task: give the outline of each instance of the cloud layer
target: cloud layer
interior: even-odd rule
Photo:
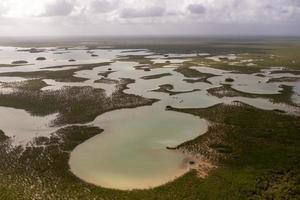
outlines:
[[[43,15],[41,16],[49,16],[47,17],[56,16],[69,16],[73,10],[74,9],[74,5],[66,0],[59,0],[61,1],[57,1],[51,2],[45,6],[45,11]]]
[[[116,35],[120,34],[133,35],[139,34],[162,35],[172,34],[177,35],[227,34],[238,34],[261,35],[273,34],[284,35],[300,35],[300,0],[185,0],[21,0],[0,0],[0,35],[68,35],[72,34],[81,35]]]

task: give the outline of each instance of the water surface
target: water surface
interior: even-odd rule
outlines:
[[[184,155],[175,151],[166,149],[166,147],[174,147],[188,140],[190,140],[207,131],[208,123],[204,120],[187,114],[165,111],[161,107],[159,102],[155,105],[133,109],[124,109],[111,112],[99,116],[92,124],[104,128],[104,132],[97,136],[90,139],[77,147],[72,151],[69,163],[72,172],[80,178],[90,183],[108,188],[127,189],[144,189],[161,185],[178,177],[185,173],[189,170],[189,159]]]

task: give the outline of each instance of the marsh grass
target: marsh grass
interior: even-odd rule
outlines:
[[[293,87],[291,86],[283,85],[281,86],[282,90],[279,94],[253,94],[239,91],[233,88],[229,85],[228,84],[224,84],[220,87],[212,88],[207,90],[209,94],[215,96],[219,98],[226,97],[241,97],[258,98],[262,98],[269,99],[271,102],[276,103],[285,103],[285,104],[293,106],[298,106],[292,101],[292,97],[294,93],[293,91]]]
[[[177,146],[178,150],[205,158],[219,166],[204,179],[199,178],[194,170],[175,180],[162,186],[147,190],[124,191],[101,188],[81,181],[69,171],[68,162],[70,152],[79,144],[103,131],[96,127],[74,126],[61,129],[48,138],[44,137],[36,138],[34,146],[30,146],[25,149],[18,147],[11,147],[6,136],[0,143],[0,199],[18,199],[22,200],[35,199],[60,199],[65,200],[76,199],[151,200],[183,200],[255,199],[259,200],[268,199],[300,199],[300,157],[300,118],[296,116],[291,116],[274,111],[259,110],[241,103],[233,105],[220,104],[209,108],[197,109],[178,109],[168,106],[168,110],[187,113],[209,120],[211,124],[207,133]],[[118,84],[118,88],[111,98],[105,97],[102,90],[87,87],[79,88],[65,88],[59,91],[38,91],[44,85],[40,80],[27,83],[12,94],[0,96],[0,105],[24,109],[36,115],[45,115],[56,112],[60,112],[59,124],[90,121],[96,116],[111,109],[118,109],[126,107],[133,107],[152,103],[156,100],[147,100],[143,98],[122,93],[127,84],[133,81],[128,79]],[[189,66],[205,65],[223,69],[237,70],[246,73],[258,72],[262,68],[284,65],[294,70],[299,68],[299,47],[291,45],[278,49],[278,43],[272,45],[263,43],[233,43],[221,41],[212,44],[206,43],[187,45],[178,44],[165,46],[154,44],[147,46],[152,50],[163,53],[207,52],[213,55],[234,53],[245,58],[253,58],[257,61],[256,66],[230,66],[227,60],[218,63],[214,63],[204,58],[200,58],[184,63],[179,70],[188,77],[193,77],[206,80],[206,76],[190,70]],[[61,72],[19,72],[4,74],[6,75],[36,78],[52,78],[63,81],[84,81],[73,76],[74,70],[65,70]],[[291,88],[286,87],[280,95],[267,96],[277,102],[289,102],[292,93]],[[222,95],[250,95],[226,88],[221,89],[225,91]],[[129,58],[147,66],[153,63],[138,56]],[[0,131],[1,139],[4,133]]]
[[[0,73],[0,76],[11,76],[28,78],[43,79],[53,79],[57,81],[64,82],[82,82],[88,80],[88,79],[73,76],[76,71],[83,70],[87,70],[92,69],[96,67],[106,66],[110,64],[111,63],[107,62],[105,63],[84,64],[80,65],[66,65],[50,67],[48,67],[53,69],[57,68],[70,67],[70,66],[74,67],[78,67],[75,69],[71,69],[55,71],[46,70],[42,71],[24,72],[10,72]]]
[[[70,173],[67,165],[69,154],[74,147],[94,135],[101,133],[101,129],[93,127],[74,126],[62,129],[52,135],[49,139],[43,138],[37,141],[38,146],[26,148],[25,152],[18,148],[7,151],[5,143],[1,143],[0,152],[1,165],[0,170],[1,176],[0,185],[1,197],[8,199],[114,199],[130,200],[135,199],[153,200],[158,199],[166,200],[187,199],[191,200],[214,199],[299,199],[299,180],[300,126],[300,121],[298,117],[279,114],[272,111],[263,111],[241,104],[235,106],[222,104],[204,109],[171,109],[175,111],[189,113],[209,120],[213,124],[207,133],[178,147],[180,149],[205,156],[218,164],[218,168],[214,170],[204,179],[198,178],[196,171],[192,171],[170,183],[153,189],[145,190],[121,191],[101,188],[83,182]]]
[[[221,148],[214,160],[219,163],[219,168],[211,173],[207,178],[202,181],[200,190],[207,195],[205,199],[245,199],[296,199],[300,197],[299,182],[299,155],[300,150],[299,146],[300,142],[300,121],[299,117],[284,115],[271,111],[262,111],[246,105],[233,106],[221,104],[207,109],[174,109],[172,110],[188,113],[209,119],[212,123],[216,124],[207,133],[192,141],[186,143],[178,147],[186,151],[203,155],[203,151],[209,155],[214,156],[211,152],[216,151]],[[208,142],[211,149],[207,150],[203,148]],[[221,126],[213,133],[212,130],[216,126]],[[218,191],[218,194],[211,194],[214,190]],[[221,128],[223,127],[230,127],[229,129]],[[294,178],[292,174],[296,175]]]
[[[193,92],[200,91],[200,89],[195,89],[187,91],[173,91],[174,87],[173,85],[169,84],[162,84],[164,85],[159,85],[159,87],[160,88],[156,89],[150,91],[156,92],[160,92],[165,93],[171,95],[169,96],[180,94],[189,93]]]
[[[43,82],[39,80],[26,81],[25,83],[17,83],[15,87],[16,89],[13,93],[5,94],[0,94],[0,106],[12,107],[19,109],[23,109],[31,113],[32,115],[43,116],[58,112],[59,114],[57,119],[55,120],[54,125],[61,125],[79,123],[85,123],[91,121],[101,114],[108,111],[124,108],[132,108],[144,105],[150,105],[157,100],[152,99],[148,99],[134,95],[124,93],[123,90],[127,88],[127,84],[131,83],[135,80],[127,79],[122,79],[118,84],[116,89],[111,96],[107,97],[103,89],[95,89],[91,87],[66,87],[59,90],[54,90],[42,91],[39,89],[43,86]]]
[[[157,79],[168,76],[172,76],[172,74],[168,73],[161,73],[163,74],[159,74],[146,76],[141,77],[141,79],[147,80],[156,79]]]

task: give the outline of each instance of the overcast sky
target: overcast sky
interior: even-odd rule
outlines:
[[[296,35],[300,36],[300,0],[0,0],[0,36],[65,35],[159,35],[271,35]]]

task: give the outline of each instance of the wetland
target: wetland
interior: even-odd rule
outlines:
[[[111,42],[110,48],[96,40],[91,47],[77,41],[73,45],[44,43],[30,44],[22,43],[0,47],[0,159],[3,164],[0,168],[0,199],[186,199],[267,199],[287,197],[292,200],[300,197],[299,183],[300,123],[300,60],[295,52],[300,53],[300,40],[265,40],[261,42],[249,39],[246,43],[239,41],[232,42],[223,40],[210,41],[198,39],[194,44],[188,42],[179,44],[175,41],[165,44],[149,43],[141,41],[130,45]]]

